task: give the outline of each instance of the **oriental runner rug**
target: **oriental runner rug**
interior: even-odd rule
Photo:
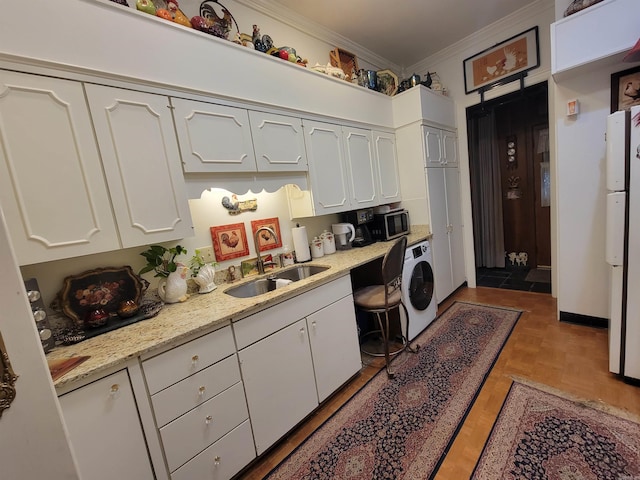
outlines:
[[[594,480],[606,479],[619,480],[640,478],[640,424],[630,415],[600,404],[572,399],[566,394],[541,386],[546,391],[514,381],[507,396],[473,474],[473,479],[497,480],[502,479]]]
[[[270,480],[333,479],[367,480],[398,479],[427,479],[433,476],[443,459],[485,380],[521,313],[514,310],[467,303],[456,302],[433,322],[413,343],[421,346],[418,354],[403,352],[393,361],[394,379],[388,379],[384,368],[266,477]]]

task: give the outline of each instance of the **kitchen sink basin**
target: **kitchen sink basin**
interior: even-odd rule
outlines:
[[[223,293],[240,298],[245,298],[254,297],[276,289],[278,279],[288,280],[295,282],[309,277],[327,270],[329,267],[310,265],[303,265],[294,267],[271,274],[266,277],[257,279],[228,289]]]

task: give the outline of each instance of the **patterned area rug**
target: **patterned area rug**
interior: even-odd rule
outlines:
[[[629,418],[623,418],[605,410],[603,406],[572,400],[520,383],[513,383],[474,472],[472,479],[530,479],[571,480],[606,479],[619,480],[640,478],[640,425]]]
[[[351,479],[355,480],[376,479],[424,479],[432,477],[439,466],[476,396],[521,313],[513,310],[456,302],[447,310],[423,333],[413,342],[421,346],[418,354],[402,353],[393,362],[395,377],[389,380],[384,369],[379,373],[276,468],[266,477],[271,480],[282,479]]]

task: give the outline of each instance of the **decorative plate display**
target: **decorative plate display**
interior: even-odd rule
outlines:
[[[388,70],[382,70],[377,72],[378,84],[378,90],[382,93],[391,96],[395,95],[398,89],[398,76],[391,71],[387,69]]]
[[[148,283],[136,275],[129,266],[114,268],[110,267],[87,271],[75,276],[65,277],[63,288],[59,293],[59,304],[64,314],[73,320],[76,325],[80,326],[84,325],[85,320],[90,313],[100,309],[111,315],[117,315],[118,309],[121,303],[130,300],[138,304],[144,291],[147,287]]]

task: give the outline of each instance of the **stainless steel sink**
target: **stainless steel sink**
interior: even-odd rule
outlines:
[[[287,269],[276,273],[275,278],[292,280],[293,282],[301,280],[322,272],[326,270],[331,267],[309,265],[303,265]],[[272,279],[272,276],[268,277]]]
[[[270,274],[266,277],[256,279],[246,283],[228,289],[223,293],[239,298],[245,298],[254,297],[276,289],[276,279],[285,279],[294,282],[304,279],[327,270],[329,267],[310,265],[298,266]]]

